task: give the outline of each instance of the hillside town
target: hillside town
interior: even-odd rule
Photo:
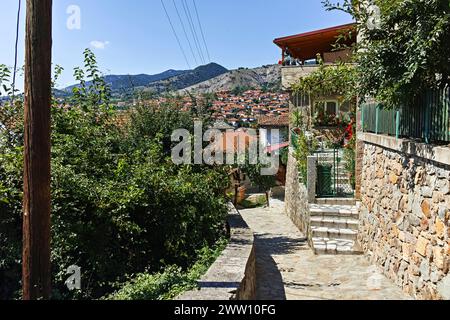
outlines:
[[[212,110],[214,111],[212,116],[214,120],[223,121],[234,127],[247,127],[258,123],[258,119],[267,118],[287,117],[289,112],[289,95],[281,92],[264,92],[260,90],[248,90],[241,95],[237,95],[231,92],[221,92],[217,93],[217,100],[213,102]]]
[[[161,96],[151,100],[128,102],[118,102],[116,105],[118,109],[126,111],[140,103],[146,105],[163,105],[170,102],[177,103],[183,112],[189,112],[197,101],[200,104],[207,104],[208,111],[212,112],[211,119],[219,125],[226,126],[230,128],[247,128],[251,127],[255,128],[266,125],[274,124],[278,124],[284,127],[288,127],[289,121],[289,94],[280,90],[277,92],[266,91],[259,89],[253,89],[242,92],[226,91],[221,91],[209,96],[207,99],[202,95],[190,96],[190,95],[171,97]],[[61,99],[63,105],[65,101]]]

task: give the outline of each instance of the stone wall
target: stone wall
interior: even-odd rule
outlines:
[[[206,274],[199,282],[199,290],[195,290],[184,293],[176,300],[254,300],[256,297],[256,261],[253,232],[245,222],[237,210],[230,204],[230,210],[228,222],[230,229],[230,241],[227,247],[216,261],[210,268]]]
[[[392,138],[365,134],[363,138],[363,166],[361,184],[360,231],[359,240],[364,250],[384,271],[385,275],[394,281],[408,293],[419,299],[450,299],[450,279],[448,274],[450,266],[450,230],[449,226],[450,212],[450,147],[448,151],[448,157],[442,157],[442,148],[436,151],[432,147]]]
[[[285,197],[285,209],[286,213],[297,227],[306,235],[308,231],[309,219],[309,214],[308,193],[306,188],[304,185],[299,183],[299,176],[297,162],[290,151],[288,161],[286,178]]]

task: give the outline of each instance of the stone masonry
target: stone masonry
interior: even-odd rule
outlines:
[[[299,182],[299,177],[297,161],[290,151],[288,159],[285,193],[285,211],[288,216],[301,232],[307,235],[309,224],[309,213],[308,192],[305,186]]]
[[[361,183],[361,197],[359,241],[363,248],[378,265],[383,267],[384,273],[406,292],[419,299],[449,299],[450,281],[448,273],[450,266],[450,166],[444,163],[429,160],[414,153],[369,143],[364,143],[362,178]]]
[[[256,297],[256,259],[254,243],[254,234],[243,219],[240,213],[236,210],[232,204],[229,204],[229,213],[228,222],[230,230],[230,239],[227,247],[198,283],[200,290],[193,290],[185,293],[178,297],[177,300],[254,300]]]

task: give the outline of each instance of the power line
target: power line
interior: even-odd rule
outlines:
[[[172,29],[174,35],[181,51],[187,64],[189,69],[191,69],[191,67],[188,60],[186,55],[179,38],[172,22],[170,18],[169,14],[163,1],[164,0],[161,0],[161,3],[163,7],[167,18]]]
[[[189,38],[184,24],[180,14],[175,0],[173,0],[173,3],[178,17],[182,27],[184,34],[189,45],[190,50],[193,57],[197,66],[198,62],[193,49],[191,42]]]
[[[14,67],[13,73],[12,90],[12,104],[14,104],[15,96],[16,72],[17,74],[18,48],[19,31],[20,23],[21,1],[21,0],[19,0],[18,7],[17,17],[16,26],[16,36],[15,40]]]
[[[211,62],[211,59],[208,47],[206,41],[201,22],[198,11],[197,7],[196,2],[195,0],[192,0],[194,5],[195,12],[196,14],[198,23],[200,28],[201,34],[208,58],[209,62]]]
[[[186,1],[187,0],[182,0],[183,8],[189,23],[190,29],[191,27],[191,32],[193,36],[195,45],[199,54],[202,63],[205,63],[205,61],[202,50],[200,46],[200,43],[198,39],[196,31],[195,26],[193,23],[192,17],[190,13],[189,7]]]

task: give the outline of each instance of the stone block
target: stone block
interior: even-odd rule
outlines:
[[[402,164],[397,162],[393,162],[391,165],[392,170],[394,171],[396,175],[400,176],[402,174],[403,170],[403,166]]]
[[[403,243],[402,246],[402,259],[407,262],[411,261],[410,260],[410,258],[413,252],[413,247],[412,245],[407,243]]]
[[[437,291],[442,298],[446,300],[450,300],[450,275],[448,275],[442,279],[438,284],[437,287]]]
[[[430,265],[428,261],[429,260],[424,259],[421,264],[420,267],[421,278],[425,281],[429,281],[430,279]]]
[[[420,221],[420,225],[421,231],[425,231],[428,230],[429,226],[429,222],[427,218],[425,217]]]
[[[437,171],[437,177],[441,179],[450,179],[450,171],[448,170],[446,170],[442,168],[437,168],[436,173]]]
[[[425,186],[421,187],[421,188],[420,192],[422,196],[428,198],[432,198],[433,192],[433,188],[432,188],[428,186]]]
[[[389,182],[394,185],[396,185],[398,182],[400,178],[398,175],[393,172],[392,171],[389,175]]]
[[[439,179],[436,183],[436,190],[441,192],[441,193],[445,195],[450,194],[450,181],[447,179]]]
[[[438,213],[439,217],[442,221],[446,221],[448,220],[449,212],[449,208],[445,205],[439,205],[438,209]]]
[[[416,252],[420,254],[421,256],[425,257],[427,254],[427,249],[429,244],[429,240],[421,236],[418,240],[416,246]]]
[[[378,169],[380,170],[377,170],[376,174],[376,178],[381,179],[383,179],[385,177],[385,173],[383,169]]]
[[[416,226],[414,227],[420,226],[421,222],[421,220],[418,216],[414,215],[409,215],[408,218],[409,224],[412,226]]]
[[[437,268],[443,270],[445,266],[445,260],[446,258],[444,248],[438,247],[434,247],[433,250],[433,261]]]
[[[424,170],[423,168],[419,168],[418,170],[417,168],[414,178],[414,185],[417,185],[422,183],[423,181],[423,176]]]
[[[421,205],[421,209],[423,214],[426,218],[431,218],[431,205],[429,200],[425,199],[422,203]]]
[[[439,217],[438,218],[437,216],[435,225],[436,231],[437,236],[441,239],[444,239],[445,235],[446,227],[445,225]]]

